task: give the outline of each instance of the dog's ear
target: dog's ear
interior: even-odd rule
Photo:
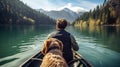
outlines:
[[[43,54],[45,55],[47,52],[50,45],[50,43],[49,39],[45,41],[44,44],[42,51]]]
[[[63,51],[63,43],[59,40],[57,40],[60,46],[60,50]]]

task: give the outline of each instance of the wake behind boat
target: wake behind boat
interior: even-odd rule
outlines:
[[[74,52],[74,59],[68,63],[69,67],[94,67],[84,59],[78,52],[74,51],[73,54]],[[44,56],[41,51],[35,55],[31,58],[27,60],[21,65],[19,66],[22,67],[40,67],[40,66],[42,62],[42,60]]]

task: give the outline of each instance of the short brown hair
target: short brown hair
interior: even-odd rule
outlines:
[[[57,22],[56,26],[61,29],[62,29],[66,28],[67,24],[67,21],[65,19],[61,18],[62,19],[58,19]]]

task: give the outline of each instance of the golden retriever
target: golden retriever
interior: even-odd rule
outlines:
[[[45,55],[41,64],[40,67],[68,67],[68,66],[64,58],[63,59],[62,49],[63,51],[63,46],[62,42],[57,39],[53,38],[51,38],[47,39],[44,43],[44,46],[42,52],[44,55]]]

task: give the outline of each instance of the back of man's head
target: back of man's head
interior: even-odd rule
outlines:
[[[62,19],[58,19],[56,25],[57,28],[61,29],[65,29],[67,25],[67,21],[65,19],[61,18]]]

